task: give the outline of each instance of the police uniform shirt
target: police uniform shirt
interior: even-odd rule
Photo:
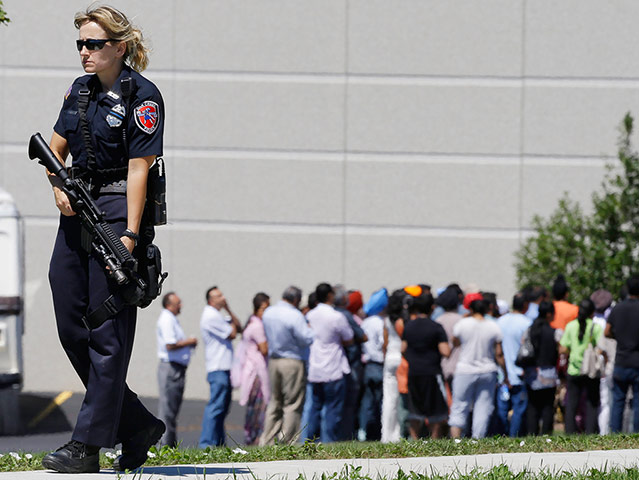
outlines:
[[[155,155],[159,157],[163,154],[164,107],[162,96],[156,86],[141,75],[125,65],[111,91],[103,92],[97,75],[87,75],[77,78],[65,94],[65,99],[57,121],[53,130],[67,140],[74,167],[84,170],[88,168],[87,157],[78,108],[79,90],[90,89],[91,95],[86,114],[96,159],[96,168],[99,170],[128,167],[128,159]],[[128,102],[123,97],[121,91],[121,80],[129,76],[134,80],[134,86]],[[127,155],[122,133],[122,128],[126,128],[128,151]],[[126,174],[122,173],[122,178],[126,178]]]

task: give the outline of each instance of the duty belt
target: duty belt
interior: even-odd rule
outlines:
[[[96,190],[100,193],[112,193],[125,194],[126,192],[127,183],[126,179],[122,179],[114,180],[115,179],[98,180],[93,176],[88,174],[87,170],[81,169],[77,167],[70,167],[67,169],[70,177],[74,179],[76,178],[80,178],[86,181],[90,190],[95,192]]]
[[[127,184],[127,180],[120,180],[111,183],[102,185],[99,190],[100,193],[126,193]]]

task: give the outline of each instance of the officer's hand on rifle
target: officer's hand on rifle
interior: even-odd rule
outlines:
[[[131,238],[124,236],[120,237],[120,238],[122,242],[128,250],[131,254],[135,246],[135,241]]]
[[[64,216],[72,216],[76,214],[73,210],[70,203],[69,199],[65,192],[61,189],[62,183],[61,179],[47,170],[47,177],[52,186],[55,200],[57,208],[59,209]]]
[[[59,166],[54,160],[55,165],[51,166],[41,162],[46,168],[47,177],[53,188],[56,205],[64,216],[72,216],[76,214],[72,208],[68,197],[62,189],[63,184],[61,178],[55,174],[58,170]],[[58,134],[54,132],[51,139],[50,154],[54,154],[61,166],[65,166],[65,160],[69,153],[69,149],[67,141]],[[30,150],[29,154],[31,159],[35,158],[31,154],[31,147],[32,139],[29,146]]]
[[[56,203],[57,208],[61,211],[62,215],[67,216],[71,216],[76,215],[72,208],[69,200],[67,195],[59,187],[53,186],[54,195]]]

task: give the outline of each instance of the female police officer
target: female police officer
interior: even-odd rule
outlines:
[[[69,153],[72,157],[72,175],[82,177],[88,185],[97,204],[105,213],[106,219],[128,250],[133,251],[141,227],[149,168],[156,157],[162,155],[164,112],[162,97],[155,85],[139,74],[149,63],[141,31],[132,26],[124,14],[106,5],[76,14],[74,23],[79,32],[77,46],[84,71],[88,74],[77,79],[66,93],[50,144],[52,150],[63,164]],[[114,467],[119,470],[138,468],[146,460],[148,448],[159,440],[165,429],[164,424],[149,412],[125,383],[134,338],[136,307],[126,307],[98,327],[90,330],[84,324],[83,317],[98,308],[116,289],[103,265],[81,248],[81,227],[65,193],[56,186],[57,177],[50,175],[56,203],[62,215],[51,261],[49,274],[59,335],[63,348],[87,390],[70,442],[42,459],[43,466],[61,472],[99,472],[99,449],[122,442],[122,455],[115,460]]]

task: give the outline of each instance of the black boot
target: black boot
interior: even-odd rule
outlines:
[[[113,467],[115,471],[133,470],[144,464],[147,458],[147,454],[150,447],[154,445],[159,441],[166,429],[165,425],[160,419],[155,419],[155,421],[146,428],[140,431],[128,440],[122,442],[122,454],[114,460]]]
[[[43,467],[63,473],[96,473],[100,471],[99,460],[99,453],[100,447],[91,446],[75,440],[72,440],[54,452],[47,455],[43,458],[42,463]]]

